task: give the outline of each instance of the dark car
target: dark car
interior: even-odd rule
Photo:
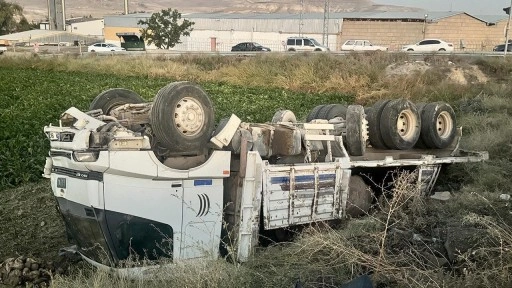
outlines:
[[[498,52],[504,52],[505,50],[505,48],[506,44],[502,44],[495,46],[493,49],[493,51]],[[509,41],[508,43],[507,52],[512,52],[512,41]]]
[[[233,52],[240,51],[266,51],[268,52],[272,50],[259,44],[255,42],[242,42],[232,47],[231,51]]]

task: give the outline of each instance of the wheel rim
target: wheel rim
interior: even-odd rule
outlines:
[[[397,129],[398,133],[402,139],[406,140],[410,140],[414,137],[417,121],[417,120],[414,114],[411,110],[403,110],[399,115],[397,121]]]
[[[453,122],[451,117],[449,113],[445,111],[442,111],[437,118],[436,125],[436,130],[439,136],[444,139],[448,138],[453,128]]]
[[[198,134],[201,130],[205,123],[204,110],[202,106],[199,102],[194,99],[190,97],[184,97],[176,104],[174,114],[174,118],[176,127],[179,132],[186,136],[194,136]]]

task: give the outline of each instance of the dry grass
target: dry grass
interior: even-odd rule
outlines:
[[[174,80],[186,80],[222,82],[255,87],[283,87],[291,90],[315,92],[345,92],[357,94],[356,103],[367,104],[381,98],[402,96],[419,101],[447,101],[453,105],[459,117],[457,122],[464,127],[463,148],[490,151],[491,161],[479,164],[455,165],[449,168],[441,185],[448,190],[456,191],[450,201],[443,203],[421,198],[415,187],[412,174],[397,174],[392,198],[381,198],[379,211],[364,218],[342,223],[342,229],[315,226],[308,229],[293,242],[276,245],[260,250],[249,262],[239,265],[220,260],[209,262],[187,262],[172,264],[172,269],[164,270],[151,279],[133,280],[117,277],[85,267],[78,267],[72,275],[53,279],[53,287],[292,287],[299,278],[305,287],[338,287],[348,280],[363,274],[371,274],[374,281],[388,287],[512,287],[512,221],[508,202],[498,201],[499,193],[509,193],[512,152],[511,88],[508,84],[511,70],[510,60],[487,59],[483,60],[449,59],[457,63],[475,63],[489,76],[493,78],[492,83],[463,85],[449,82],[441,71],[391,77],[385,77],[384,69],[389,64],[408,60],[406,55],[383,54],[360,54],[337,58],[329,55],[264,56],[251,58],[222,57],[218,56],[202,58],[186,55],[174,59],[136,58],[130,59],[114,57],[2,59],[0,66],[14,65],[62,71],[86,71],[168,78]],[[49,190],[30,185],[14,190],[7,190],[6,205],[13,208],[0,215],[3,223],[21,223],[2,227],[2,243],[9,243],[14,237],[33,237],[26,247],[38,247],[34,255],[45,256],[44,250],[53,253],[59,245],[64,247],[63,238],[53,241],[41,236],[38,221],[15,213],[39,208],[50,212]],[[473,244],[468,250],[455,253],[456,260],[441,266],[436,262],[446,258],[434,240],[439,231],[448,228],[457,231],[475,229],[483,242],[464,239]],[[54,223],[47,232],[64,237],[65,233],[56,213],[33,210],[51,218],[49,222]],[[1,256],[18,248],[5,244]],[[431,63],[445,63],[446,58],[428,58]],[[412,240],[414,234],[422,236],[420,241]]]
[[[137,57],[115,56],[90,56],[79,57],[73,56],[44,58],[34,57],[13,57],[3,60],[0,65],[27,67],[65,71],[78,71],[148,77],[159,77],[175,80],[190,80],[200,82],[221,82],[237,85],[255,87],[275,87],[304,92],[336,92],[356,95],[357,102],[361,104],[372,103],[381,98],[398,96],[419,100],[427,99],[434,100],[451,100],[473,92],[476,87],[466,87],[449,79],[445,74],[446,68],[430,69],[424,73],[415,73],[390,77],[386,77],[385,68],[394,63],[401,63],[414,60],[405,54],[367,53],[344,56],[337,56],[325,54],[273,55],[260,55],[253,57],[209,56],[194,56],[186,54],[174,57],[153,56]],[[447,67],[449,59],[462,67],[474,62],[493,75],[502,78],[507,71],[503,63],[492,60],[473,60],[465,58],[454,59],[438,56],[429,56],[423,60],[441,67]]]
[[[288,287],[292,287],[298,281],[305,287],[339,287],[346,282],[363,274],[371,275],[373,282],[384,287],[509,287],[512,282],[512,230],[495,211],[499,209],[499,202],[470,192],[470,198],[455,196],[453,201],[442,203],[420,197],[413,172],[395,174],[395,187],[388,192],[393,194],[379,200],[379,211],[361,219],[355,219],[342,223],[343,229],[335,229],[328,226],[316,225],[305,230],[294,242],[277,244],[259,251],[249,262],[239,265],[222,260],[212,261],[188,261],[171,264],[171,266],[160,270],[151,277],[133,280],[112,275],[86,267],[75,271],[71,276],[54,278],[53,287]],[[446,260],[444,266],[438,262],[448,258],[443,246],[439,246],[439,235],[432,231],[447,228],[457,231],[461,229],[477,229],[478,239],[460,237],[460,242],[472,243],[469,249],[462,251],[456,250],[453,262]],[[485,217],[481,213],[483,208],[489,212]],[[422,225],[415,224],[420,219],[427,223]],[[493,197],[491,193],[484,196]]]

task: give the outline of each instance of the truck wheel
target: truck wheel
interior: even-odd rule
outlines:
[[[346,118],[347,108],[346,106],[339,104],[328,104],[330,105],[326,105],[319,110],[318,112],[317,119],[322,119],[329,120],[337,117],[341,117],[344,119]]]
[[[101,109],[104,115],[109,115],[110,111],[115,108],[122,105],[127,104],[131,104],[144,103],[145,101],[134,91],[122,88],[114,88],[102,92],[92,101],[90,105],[89,110]]]
[[[288,110],[278,110],[274,115],[271,121],[271,123],[286,122],[292,123],[296,123],[297,122],[295,114],[292,111]]]
[[[214,114],[212,102],[204,90],[197,85],[190,82],[179,82],[171,83],[159,90],[154,100],[150,115],[150,122],[156,138],[161,144],[165,148],[177,153],[190,152],[190,154],[196,154],[203,149],[208,142],[212,133],[214,126]]]
[[[421,121],[416,106],[410,101],[406,99],[391,100],[384,108],[380,120],[380,128],[382,139],[388,148],[392,149],[405,150],[412,148],[416,143],[420,136],[421,126]]]
[[[361,176],[354,175],[350,177],[348,196],[346,208],[346,215],[353,217],[363,216],[367,214],[371,207],[372,203],[372,191],[370,187],[364,182]]]
[[[380,100],[371,107],[367,108],[368,131],[369,139],[372,147],[379,149],[385,149],[387,148],[382,139],[380,128],[380,119],[384,108],[391,100]]]
[[[318,105],[313,108],[307,116],[306,118],[306,122],[309,122],[315,119],[317,119],[318,113],[320,110],[322,108],[327,105]]]
[[[428,148],[435,148],[442,149],[448,147],[453,141],[456,135],[456,119],[455,114],[451,106],[444,102],[436,102],[434,103],[430,103],[424,106],[421,115],[421,139]]]
[[[364,108],[359,105],[351,105],[347,107],[346,118],[346,137],[347,151],[349,155],[354,156],[360,156],[364,155],[366,149],[367,129],[367,122],[364,116]]]

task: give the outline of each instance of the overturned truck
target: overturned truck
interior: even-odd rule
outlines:
[[[52,144],[43,175],[50,178],[53,192],[64,220],[69,238],[76,244],[78,252],[89,262],[99,267],[122,268],[125,260],[137,258],[150,260],[167,259],[215,258],[229,250],[239,261],[247,261],[262,234],[283,237],[283,230],[320,221],[334,220],[367,213],[378,190],[373,184],[383,180],[387,171],[399,169],[416,171],[421,193],[430,194],[443,164],[485,161],[488,157],[487,152],[470,152],[459,149],[461,129],[457,128],[453,108],[442,102],[418,104],[402,99],[380,101],[368,109],[358,105],[343,106],[339,104],[321,105],[314,108],[303,122],[298,122],[292,111],[280,110],[269,123],[244,123],[234,114],[215,125],[212,101],[201,87],[189,82],[174,82],[162,88],[151,103],[146,102],[134,91],[118,88],[108,90],[95,97],[87,113],[71,107],[61,115],[58,126],[47,126],[43,129]]]

